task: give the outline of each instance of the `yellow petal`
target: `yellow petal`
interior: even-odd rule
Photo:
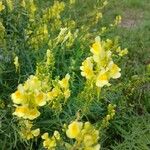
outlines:
[[[72,122],[68,127],[68,131],[67,129],[66,133],[69,138],[75,138],[79,135],[83,125],[81,122],[73,121],[75,122]]]
[[[48,139],[49,134],[47,132],[45,133],[41,136],[43,140],[44,139]]]
[[[26,117],[31,120],[35,119],[36,118],[40,115],[40,112],[35,108],[33,109],[29,109],[28,114],[24,117]]]
[[[25,118],[23,117],[27,118],[25,116],[27,112],[28,114],[28,107],[24,106],[18,106],[13,114],[14,115],[19,116],[17,117],[22,117]]]
[[[109,85],[109,78],[107,72],[100,72],[100,73],[97,78],[96,82],[96,86],[101,87],[106,86],[104,85]]]
[[[46,103],[46,95],[42,92],[40,93],[38,93],[35,97],[35,101],[38,106],[44,106]]]
[[[13,101],[13,103],[17,104],[21,104],[24,99],[24,95],[19,91],[17,90],[16,92],[11,95],[11,97]]]
[[[34,136],[37,137],[40,133],[40,129],[39,128],[31,131]]]

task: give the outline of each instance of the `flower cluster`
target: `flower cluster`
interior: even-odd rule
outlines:
[[[50,138],[48,133],[44,133],[41,137],[43,138],[41,139],[44,139],[43,143],[43,147],[47,149],[48,150],[55,150],[55,149],[57,145],[57,143],[60,139],[60,135],[58,131],[54,131],[54,133],[52,137],[51,136]]]
[[[28,13],[29,21],[34,22],[35,17],[35,13],[37,9],[36,4],[35,6],[34,0],[22,0],[20,3],[20,4],[27,12]]]
[[[70,75],[68,73],[62,80],[58,81],[57,85],[50,91],[46,92],[42,90],[46,88],[44,88],[46,83],[44,81],[38,80],[40,79],[36,76],[31,75],[27,81],[23,84],[20,84],[18,87],[17,91],[14,92],[11,96],[11,97],[16,108],[14,113],[13,114],[19,117],[26,119],[32,120],[36,118],[40,115],[40,112],[38,110],[39,107],[44,106],[47,102],[51,104],[52,106],[52,108],[58,107],[58,105],[61,106],[60,99],[61,101],[62,97],[65,97],[65,99],[68,99],[70,95],[69,84]]]
[[[66,28],[62,28],[61,27],[60,32],[57,37],[56,40],[56,45],[61,43],[62,46],[65,42],[66,47],[69,48],[73,45],[74,42],[78,35],[78,30],[76,30],[73,34],[69,28],[65,27]],[[73,26],[74,24],[76,23],[72,21]]]
[[[47,24],[45,23],[43,24],[38,26],[37,24],[36,29],[35,31],[31,31],[30,29],[28,30],[27,28],[26,33],[28,39],[30,36],[30,40],[28,41],[31,46],[37,50],[42,46],[47,42],[48,42],[49,37],[49,33]]]
[[[67,137],[69,137],[71,139],[75,139],[76,141],[76,143],[72,146],[74,149],[87,150],[99,150],[100,148],[100,144],[98,144],[99,136],[99,131],[95,129],[93,125],[92,125],[88,122],[83,123],[78,121],[73,121],[68,127],[68,128],[66,132]]]
[[[47,93],[47,100],[49,104],[53,109],[57,109],[57,107],[59,111],[60,110],[62,109],[62,102],[61,100],[63,96],[66,100],[67,99],[70,97],[69,82],[70,76],[68,73],[62,80],[57,81],[56,85],[55,85],[53,89],[52,87],[52,90]]]
[[[47,44],[50,37],[50,33],[52,34],[54,33],[61,28],[61,23],[62,25],[61,19],[61,15],[60,15],[62,11],[63,11],[65,6],[64,2],[62,2],[54,1],[54,2],[53,6],[51,6],[46,9],[45,10],[41,16],[38,16],[38,21],[36,21],[35,16],[36,9],[36,5],[35,5],[33,0],[30,0],[29,3],[24,0],[24,1],[22,4],[22,5],[28,13],[29,19],[29,20],[33,22],[29,24],[28,25],[27,29],[25,29],[26,38],[28,39],[28,44],[33,48],[37,50],[42,47],[42,46]],[[51,22],[51,24],[48,23]],[[49,48],[51,48],[50,46]],[[52,38],[52,35],[51,36]]]
[[[33,128],[33,125],[31,121],[27,120],[24,120],[20,122],[21,127],[20,128],[20,132],[19,132],[22,138],[28,140],[33,139],[33,138],[38,136],[40,133],[40,129],[39,128],[35,129],[31,129]]]
[[[100,41],[100,37],[96,37],[95,42],[92,46],[91,49],[91,51],[93,55],[85,59],[80,68],[81,70],[81,75],[85,77],[86,77],[86,79],[93,81],[96,85],[98,87],[102,87],[106,85],[108,86],[110,85],[109,81],[111,78],[116,79],[120,77],[121,75],[120,71],[122,70],[114,63],[114,62],[112,58],[112,52],[109,50],[105,48],[107,42],[102,42]]]
[[[27,81],[23,84],[20,84],[18,87],[17,91],[11,95],[11,97],[16,108],[14,113],[13,114],[19,117],[23,117],[21,118],[32,120],[36,118],[40,115],[40,112],[38,111],[38,107],[44,106],[46,103],[46,92],[45,94],[42,90],[42,81],[39,80],[38,77],[31,75]]]
[[[60,18],[60,13],[64,10],[65,4],[64,2],[54,1],[54,2],[53,6],[49,7],[45,12],[43,16],[44,19],[48,21],[49,20],[53,18],[57,18],[55,19]]]
[[[65,8],[65,4],[64,2],[54,1],[54,2],[53,6],[49,7],[45,10],[41,19],[43,23],[44,22],[49,23],[49,21],[53,22],[49,25],[51,25],[51,31],[53,32],[57,30],[58,29],[60,29],[62,23],[60,13],[61,15],[61,13],[64,9]]]

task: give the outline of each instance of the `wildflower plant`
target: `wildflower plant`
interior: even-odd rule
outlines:
[[[107,44],[107,42],[102,42],[100,41],[100,37],[98,37],[95,39],[95,43],[92,45],[91,49],[91,53],[92,51],[93,56],[86,58],[87,59],[83,62],[81,67],[80,68],[82,72],[81,71],[81,75],[87,78],[87,80],[90,80],[95,83],[96,86],[101,88],[102,87],[106,85],[108,86],[110,85],[109,81],[111,78],[115,79],[120,77],[121,75],[120,73],[121,69],[113,62],[112,57],[112,53],[110,50],[106,50],[105,48]]]
[[[99,150],[101,146],[101,135],[102,129],[106,128],[114,117],[116,105],[112,104],[108,105],[105,118],[103,114],[101,119],[97,120],[97,122],[93,122],[87,117],[91,106],[97,99],[100,103],[100,91],[107,86],[110,86],[112,82],[111,80],[120,78],[121,74],[121,69],[115,58],[119,59],[121,57],[127,54],[127,49],[122,50],[118,42],[108,39],[101,39],[102,31],[105,32],[105,27],[99,28],[97,27],[103,17],[102,9],[109,3],[105,0],[101,3],[96,1],[97,7],[94,3],[93,9],[88,17],[92,19],[92,23],[88,24],[88,19],[84,21],[79,22],[75,15],[78,11],[76,13],[76,6],[78,2],[74,0],[62,1],[57,1],[47,2],[48,6],[44,9],[39,6],[40,2],[32,0],[22,0],[18,2],[14,0],[7,0],[5,1],[0,1],[0,13],[6,14],[13,20],[10,20],[4,17],[0,22],[0,29],[1,33],[0,38],[0,48],[4,50],[13,51],[12,56],[8,55],[13,63],[13,73],[19,78],[12,87],[10,96],[12,101],[12,116],[18,124],[17,126],[19,135],[23,140],[36,142],[38,140],[43,142],[38,146],[49,150],[53,150],[61,148],[68,150]],[[109,27],[114,27],[120,23],[121,18],[119,15]],[[76,82],[78,75],[80,80],[84,81],[81,87]],[[81,110],[81,116],[75,120],[76,113]],[[77,69],[72,66],[71,62],[78,64]],[[9,23],[12,21],[13,25],[9,27],[13,30],[8,31]],[[81,56],[83,62],[79,61],[79,57],[74,56]],[[64,130],[63,128],[63,124],[68,124]],[[81,17],[87,13],[83,11],[83,15],[81,12]],[[17,29],[21,26],[23,26],[20,31]],[[95,33],[91,30],[97,28]],[[67,69],[63,66],[66,62]],[[21,13],[17,13],[17,8]],[[76,108],[72,105],[74,104],[78,107]],[[90,53],[85,52],[88,49]],[[49,122],[48,126],[45,122]],[[81,105],[80,101],[84,102]],[[94,42],[93,38],[96,37]],[[45,124],[42,126],[43,121]],[[62,58],[63,62],[60,61]],[[70,14],[69,16],[65,14]]]

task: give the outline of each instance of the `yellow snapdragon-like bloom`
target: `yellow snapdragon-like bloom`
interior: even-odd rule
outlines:
[[[1,0],[0,2],[0,12],[5,9],[5,7],[2,2]]]
[[[39,128],[35,129],[32,129],[33,125],[32,122],[28,121],[29,120],[24,120],[21,125],[21,127],[20,134],[23,139],[29,140],[33,138],[38,136],[40,133],[40,129]]]
[[[33,130],[29,131],[31,130],[25,130],[21,132],[21,135],[23,139],[25,139],[29,140],[33,138],[38,136],[40,133],[40,129],[37,129]]]
[[[98,63],[99,61],[105,57],[105,53],[104,49],[100,40],[100,37],[96,37],[95,40],[95,42],[92,46],[90,51],[93,53],[93,57],[94,61]]]
[[[51,136],[50,138],[48,133],[44,133],[41,137],[42,137],[43,140],[44,138],[43,144],[44,148],[46,148],[48,150],[55,150],[55,148],[57,145],[57,141],[61,140],[60,139],[60,135],[58,131],[55,131],[52,137]]]
[[[68,126],[67,132],[66,130],[66,135],[70,138],[77,138],[80,134],[83,124],[82,122],[74,121]]]
[[[12,114],[15,115],[21,118],[28,119],[32,120],[36,118],[40,115],[40,112],[36,109],[38,108],[30,108],[27,106],[16,106],[15,112]]]
[[[59,82],[60,86],[65,89],[67,89],[69,87],[69,83],[70,75],[68,74],[64,77],[66,78],[64,78],[60,81]]]
[[[120,71],[122,70],[117,66],[117,65],[112,62],[111,61],[108,67],[109,69],[109,76],[114,79],[116,79],[120,77],[121,75]]]
[[[118,55],[122,57],[123,56],[127,54],[128,54],[128,49],[126,48],[122,50],[120,47],[120,45],[116,50],[116,51],[118,54]]]
[[[67,137],[72,138],[74,138],[76,141],[74,145],[72,146],[76,147],[76,146],[81,148],[81,146],[83,150],[99,150],[100,148],[100,144],[98,144],[99,136],[99,131],[95,129],[93,125],[89,122],[81,123],[83,122],[73,121],[68,127],[67,131],[66,132]]]
[[[72,92],[68,89],[64,91],[65,100],[66,99],[68,99],[70,97],[71,93]]]
[[[11,97],[14,103],[16,108],[14,113],[13,114],[17,116],[25,119],[29,119],[32,120],[36,118],[40,115],[40,112],[38,111],[38,107],[44,106],[46,104],[47,100],[47,93],[44,93],[42,90],[42,81],[39,80],[38,77],[31,75],[24,84],[20,84],[15,92],[11,94]]]
[[[42,84],[42,82],[35,76],[31,75],[28,79],[24,84],[25,91],[26,90],[30,91],[41,90]]]
[[[55,98],[59,96],[61,92],[59,88],[60,87],[54,87],[51,92],[53,98]]]
[[[16,92],[11,95],[11,97],[14,103],[16,104],[20,104],[24,101],[25,97],[25,95],[19,91],[17,90]]]
[[[47,101],[52,108],[61,110],[62,104],[65,103],[66,98],[67,99],[70,97],[71,92],[69,88],[69,84],[70,76],[71,75],[67,74],[66,75],[62,80],[58,80],[56,83],[56,85],[50,90],[52,91],[47,92]],[[63,102],[62,99],[63,98],[65,98],[65,99]]]
[[[112,55],[113,57],[111,50],[113,47],[113,43],[112,41],[108,39],[105,41],[100,41],[100,37],[96,37],[95,39],[95,43],[92,45],[91,50],[92,54],[94,54],[90,57],[88,57],[82,62],[82,66],[80,67],[81,71],[81,75],[85,77],[86,77],[86,79],[91,81],[91,83],[95,83],[97,87],[99,87],[101,88],[106,85],[108,86],[110,85],[109,81],[111,78],[116,79],[120,77],[121,75],[120,71],[122,70],[113,62]]]
[[[101,87],[105,86],[106,85],[111,85],[109,83],[109,79],[108,72],[104,70],[102,71],[101,71],[97,77],[96,84],[96,86]]]
[[[84,127],[82,131],[81,130],[81,135],[83,138],[83,143],[85,146],[86,147],[91,147],[95,146],[95,143],[96,145],[99,139],[99,131],[95,129],[94,128],[89,122],[86,122],[84,125]]]
[[[35,102],[37,106],[44,106],[46,103],[46,94],[42,92],[39,92],[35,94]]]
[[[81,71],[81,75],[87,78],[88,79],[92,78],[94,74],[93,71],[93,67],[92,58],[91,57],[87,57],[89,58],[85,58],[87,59],[83,62],[81,68],[80,66]]]

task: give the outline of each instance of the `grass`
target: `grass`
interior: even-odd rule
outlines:
[[[116,119],[116,123],[112,123],[112,130],[109,130],[104,143],[110,144],[107,149],[105,144],[104,149],[125,150],[136,150],[140,149],[143,150],[147,150],[150,148],[150,144],[149,140],[150,134],[148,124],[148,120],[150,109],[150,103],[148,102],[150,98],[149,89],[150,88],[149,83],[149,78],[146,82],[142,79],[148,78],[146,77],[147,71],[147,66],[149,63],[150,57],[149,53],[150,53],[149,45],[150,46],[149,40],[150,40],[149,33],[150,35],[150,22],[148,18],[150,17],[149,11],[150,5],[147,0],[139,1],[141,0],[124,0],[120,1],[115,1],[110,4],[108,10],[110,11],[106,11],[106,17],[108,22],[113,17],[117,14],[121,14],[122,18],[122,22],[120,26],[112,33],[110,33],[110,36],[115,35],[119,35],[123,46],[128,47],[129,52],[128,57],[122,64],[123,75],[122,79],[124,83],[124,93],[122,90],[118,90],[118,86],[115,91],[109,91],[112,92],[108,94],[108,99],[113,97],[114,101],[118,101],[120,106],[125,104],[125,107],[120,107],[118,111],[118,118]],[[112,139],[108,138],[109,134],[111,134]],[[143,80],[140,84],[134,82],[139,82]],[[116,132],[114,133],[111,132],[116,130]],[[130,86],[131,90],[127,88]],[[110,139],[111,143],[108,143]]]
[[[122,77],[111,87],[106,88],[102,91],[101,98],[101,102],[96,102],[90,106],[88,111],[82,120],[89,120],[94,123],[99,119],[102,119],[105,113],[106,106],[109,102],[117,104],[116,116],[108,128],[103,131],[101,141],[101,150],[146,150],[150,149],[150,119],[149,121],[150,113],[150,92],[149,94],[150,86],[150,73],[147,68],[148,64],[150,64],[150,19],[149,21],[150,15],[149,11],[150,9],[150,5],[149,0],[111,0],[108,6],[103,10],[104,14],[104,18],[98,26],[104,26],[110,24],[117,14],[122,16],[122,23],[115,29],[104,34],[101,38],[104,39],[111,38],[115,36],[119,36],[122,47],[126,48],[127,46],[129,52],[127,56],[117,61],[122,69]],[[25,40],[22,31],[22,26],[25,26],[24,21],[18,25],[10,24],[11,18],[7,18],[8,24],[6,25],[10,32],[13,31],[13,34],[8,34],[10,39],[12,39],[17,36],[23,38],[7,46],[10,51],[6,51],[6,55],[5,59],[0,59],[4,62],[0,64],[0,87],[0,98],[6,100],[4,104],[8,106],[6,110],[0,110],[1,117],[0,118],[0,149],[6,149],[15,150],[25,147],[25,149],[43,149],[36,143],[41,143],[41,141],[33,142],[23,142],[19,137],[17,130],[17,123],[15,119],[10,119],[12,110],[10,100],[10,93],[13,93],[18,84],[25,80],[29,74],[34,74],[35,66],[34,60],[36,59],[33,51],[33,54],[23,50],[25,50],[24,44],[19,47],[16,44]],[[85,54],[89,48],[89,41],[84,43],[85,48],[81,49],[80,42],[77,40],[77,45],[78,49],[74,49],[67,52],[60,48],[61,47],[56,48],[54,52],[56,57],[56,67],[54,71],[56,75],[64,76],[67,72],[71,73],[73,71],[72,75],[74,80],[72,83],[73,94],[76,95],[83,87],[83,83],[84,79],[81,79],[79,69],[80,64],[87,54]],[[44,121],[39,119],[36,126],[40,126],[44,130],[51,132],[55,129],[60,128],[66,120],[69,122],[73,119],[76,112],[84,107],[84,100],[77,104],[75,101],[81,101],[74,97],[69,102],[64,111],[60,115],[55,115],[50,111],[48,111],[43,115]],[[90,21],[86,17],[86,11],[81,11],[85,8],[90,10],[92,5],[92,0],[87,0],[87,2],[79,8],[79,4],[75,7],[82,16],[75,16],[77,15],[74,11],[70,12],[78,23],[79,26]],[[18,76],[14,71],[14,67],[12,66],[10,61],[12,56],[13,48],[21,57],[22,61],[22,76]],[[37,53],[36,56],[40,55],[40,61],[44,54],[41,48],[42,53]],[[18,29],[14,29],[15,25],[19,27]],[[82,1],[78,1],[78,3],[82,3]],[[29,65],[25,65],[27,61]],[[47,3],[43,3],[45,6]]]

